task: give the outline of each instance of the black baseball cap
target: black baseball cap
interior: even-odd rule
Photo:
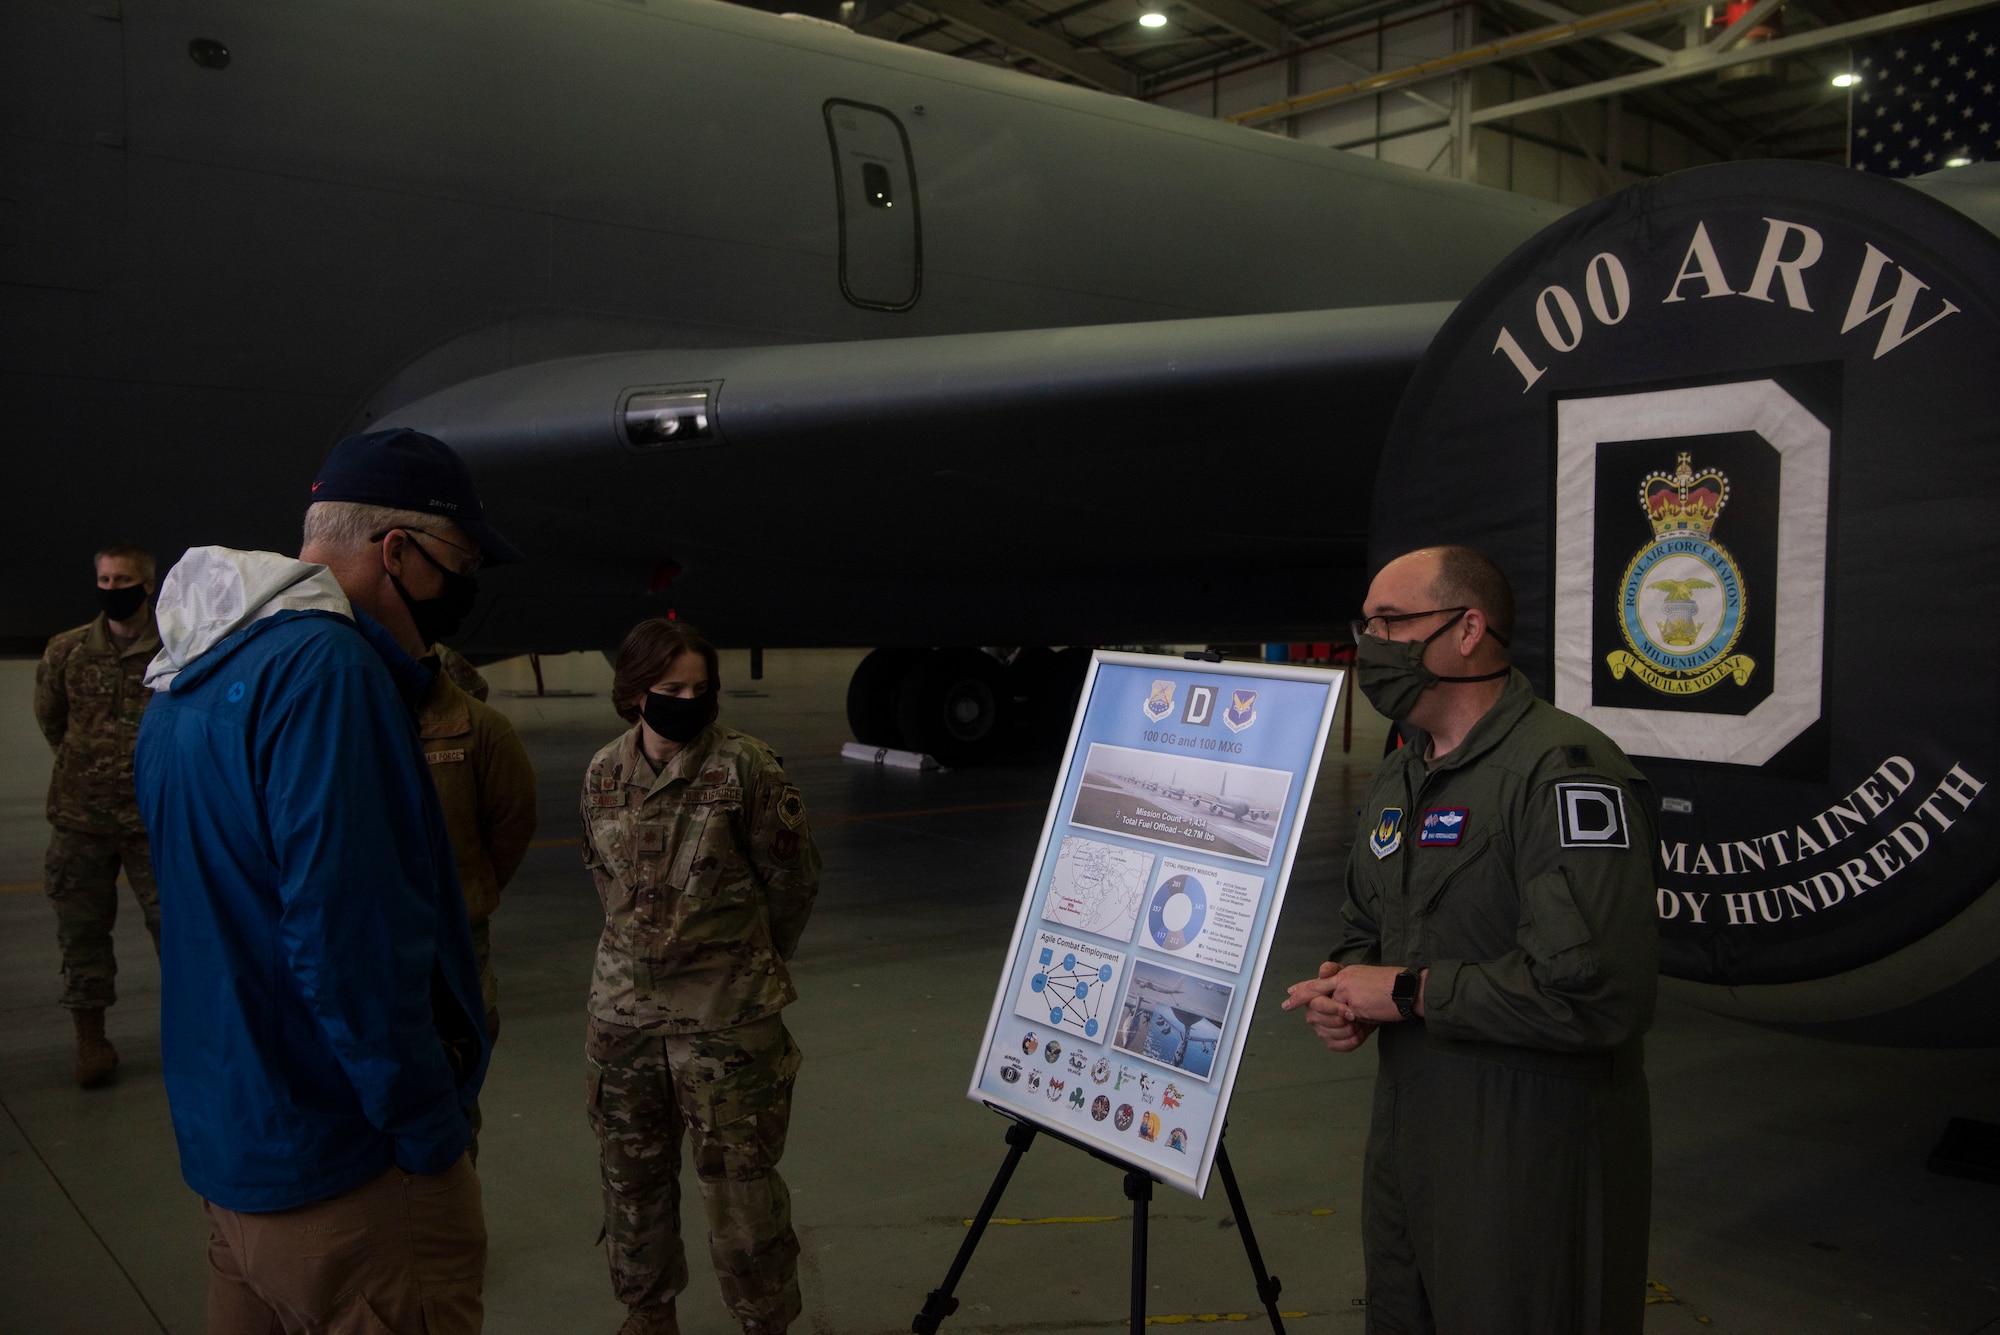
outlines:
[[[395,428],[349,436],[334,444],[312,484],[310,502],[333,501],[352,502],[434,514],[455,523],[474,540],[487,566],[522,562],[524,555],[485,521],[469,469],[457,453],[437,438],[408,428]]]

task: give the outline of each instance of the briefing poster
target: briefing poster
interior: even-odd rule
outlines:
[[[1198,1197],[1205,1189],[1343,675],[1335,671],[1102,651],[1095,653],[968,1095],[1105,1152]]]

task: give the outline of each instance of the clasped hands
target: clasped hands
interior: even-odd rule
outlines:
[[[1317,978],[1290,985],[1282,1008],[1287,1011],[1303,1010],[1305,1020],[1329,1051],[1345,1052],[1357,1049],[1380,1024],[1397,1022],[1402,1018],[1392,997],[1393,980],[1404,970],[1395,966],[1343,965],[1330,961],[1320,964]],[[1423,993],[1420,981],[1416,1012],[1423,1014]]]

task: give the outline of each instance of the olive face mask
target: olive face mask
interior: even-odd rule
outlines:
[[[1436,683],[1473,683],[1506,677],[1512,668],[1503,668],[1484,674],[1465,676],[1439,676],[1423,664],[1427,647],[1457,624],[1469,609],[1459,609],[1444,625],[1423,640],[1393,641],[1366,634],[1356,637],[1356,666],[1360,687],[1377,712],[1397,723],[1406,718],[1426,690]]]

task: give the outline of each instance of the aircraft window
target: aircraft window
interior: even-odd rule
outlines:
[[[886,208],[893,207],[893,198],[888,169],[880,163],[869,162],[862,165],[864,198],[871,207]]]
[[[915,169],[907,134],[895,116],[883,108],[837,99],[826,102],[824,111],[834,162],[839,248],[839,278],[843,295],[853,304],[870,310],[906,311],[917,302],[921,286],[921,231]]]

